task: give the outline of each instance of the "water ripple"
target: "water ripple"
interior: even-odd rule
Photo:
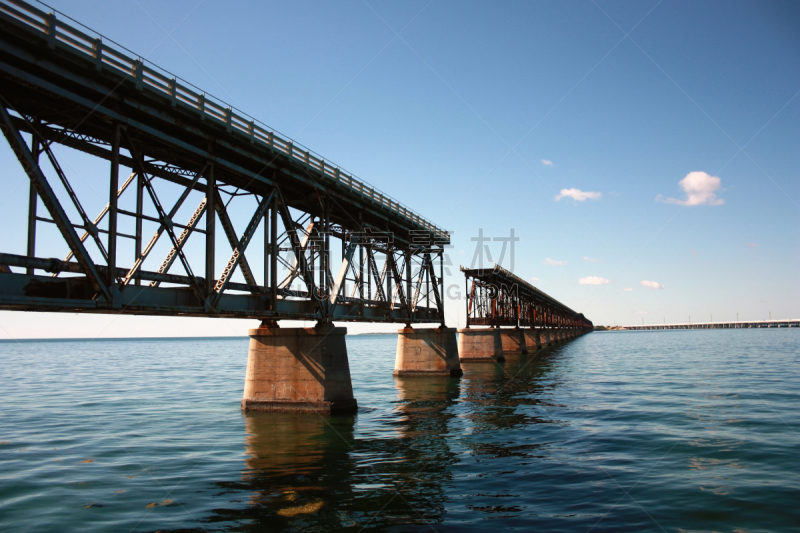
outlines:
[[[395,338],[388,336],[348,337],[352,378],[360,411],[353,417],[267,414],[242,416],[240,408],[248,339],[193,339],[1,342],[0,453],[0,529],[26,531],[74,530],[177,531],[215,530],[326,531],[482,531],[487,530],[600,531],[797,531],[800,520],[800,438],[800,354],[797,330],[711,330],[595,333],[532,355],[509,357],[503,365],[466,366],[463,378],[392,378]]]

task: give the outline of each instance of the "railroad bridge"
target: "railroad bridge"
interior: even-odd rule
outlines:
[[[590,330],[591,322],[499,267],[488,277],[466,271],[475,281],[468,305],[471,320],[456,341],[456,330],[445,326],[443,283],[444,249],[450,242],[449,233],[355,176],[285,136],[96,33],[65,22],[62,17],[19,0],[0,0],[0,129],[30,181],[27,221],[6,225],[7,231],[26,232],[25,251],[0,252],[0,309],[7,310],[247,318],[261,321],[252,331],[243,403],[244,409],[345,411],[355,409],[345,343],[346,330],[333,322],[380,322],[405,324],[399,332],[395,374],[460,374],[462,360],[500,360],[510,341],[502,341],[499,354],[486,355],[475,338],[485,334],[469,325],[491,325],[484,331],[496,336],[501,325],[543,332],[537,346]],[[96,185],[104,199],[98,206],[96,198],[73,186],[77,172],[62,160],[70,149],[106,163],[109,171]],[[43,225],[57,228],[65,255],[55,258],[40,255],[53,244],[36,239]],[[503,285],[492,299],[491,323],[482,295],[496,281]],[[278,320],[311,320],[315,328],[280,328]],[[517,315],[509,314],[509,302],[517,302]],[[159,244],[166,242],[168,251],[158,256]],[[439,327],[414,329],[420,323]],[[505,284],[517,284],[515,295]]]

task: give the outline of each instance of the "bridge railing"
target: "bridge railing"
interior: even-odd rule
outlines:
[[[90,35],[56,18],[55,13],[48,13],[20,0],[0,0],[0,13],[39,31],[48,37],[49,45],[54,48],[57,44],[66,45],[74,51],[93,59],[98,69],[109,67],[131,77],[139,88],[158,91],[172,99],[174,105],[186,106],[225,125],[229,131],[234,131],[247,137],[252,142],[265,145],[284,154],[311,170],[319,173],[325,178],[338,183],[372,202],[384,207],[424,229],[431,232],[436,239],[449,242],[448,232],[436,226],[388,195],[378,190],[315,153],[206,92],[139,57],[134,58],[121,51],[132,52],[99,34]]]

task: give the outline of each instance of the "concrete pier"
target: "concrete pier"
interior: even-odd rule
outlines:
[[[463,375],[459,358],[459,352],[456,337],[456,329],[442,327],[434,329],[413,329],[409,327],[398,330],[398,337],[395,368],[393,374],[397,376],[430,375],[441,375],[454,377]]]
[[[517,328],[511,329],[500,329],[500,334],[502,349],[504,354],[528,354],[526,339],[523,329]]]
[[[458,349],[459,357],[461,362],[496,362],[505,361],[500,332],[498,328],[473,329],[469,328],[458,329]]]
[[[525,342],[529,352],[532,352],[541,348],[542,346],[540,335],[540,330],[535,329],[531,328],[532,329],[525,329],[524,334]]]
[[[244,411],[265,411],[342,413],[355,412],[358,407],[353,395],[345,338],[347,329],[331,326],[312,328],[289,328],[267,327],[263,326],[249,331],[251,337],[242,404]]]

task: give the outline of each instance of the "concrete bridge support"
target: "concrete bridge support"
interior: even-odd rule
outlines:
[[[532,328],[530,329],[525,329],[524,332],[525,343],[530,353],[541,348],[542,346],[540,336],[540,330]]]
[[[502,349],[504,354],[527,354],[528,352],[526,338],[523,330],[519,328],[515,328],[511,329],[500,329],[500,334]]]
[[[262,323],[261,327],[248,331],[251,337],[242,404],[244,411],[351,413],[357,411],[357,403],[353,395],[345,338],[347,330],[339,327],[295,328],[270,327]]]
[[[539,333],[540,343],[543,348],[551,344],[552,341],[550,335],[550,330],[542,328],[537,330]]]
[[[459,358],[459,352],[456,337],[456,329],[443,327],[432,329],[413,329],[408,327],[398,330],[398,339],[394,375],[404,377],[418,375],[440,375],[456,377],[463,375]]]
[[[461,362],[497,362],[504,361],[503,349],[500,331],[498,328],[475,329],[467,328],[458,329],[458,349],[459,357]]]

